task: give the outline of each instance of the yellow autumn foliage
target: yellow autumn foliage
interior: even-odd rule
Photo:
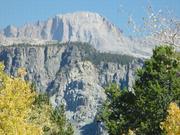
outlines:
[[[168,111],[168,115],[165,121],[161,123],[161,128],[166,131],[167,135],[180,135],[180,109],[177,105],[176,103],[170,103],[169,107],[167,111]]]
[[[29,84],[22,79],[8,76],[3,70],[4,68],[3,64],[0,64],[0,135],[41,135],[43,132],[41,127],[36,124],[28,122],[28,117],[29,115],[32,111],[32,104],[34,101],[35,94],[31,89],[30,84]]]
[[[41,125],[41,127],[42,127],[44,131],[44,135],[49,135],[53,133],[54,128],[56,128],[56,124],[52,122],[51,118],[51,114],[53,109],[50,105],[46,104],[44,104],[40,106],[35,105],[34,107],[33,105],[33,109],[30,115],[29,116],[30,119],[28,120],[30,121],[37,125]]]
[[[68,123],[65,117],[64,113],[61,113],[58,111],[60,117],[57,116],[59,115],[55,115],[55,112],[57,108],[56,109],[51,106],[49,100],[48,96],[45,94],[39,94],[36,98],[33,107],[33,109],[30,115],[29,116],[29,121],[38,125],[41,125],[42,129],[43,129],[44,135],[55,135],[59,134],[66,135],[72,135],[73,133],[72,129],[68,129],[71,128]],[[53,118],[56,117],[56,119]]]
[[[17,73],[19,77],[24,77],[27,73],[25,68],[23,67],[20,68],[19,67]]]
[[[128,135],[135,135],[135,134],[130,128],[128,131]]]
[[[31,118],[35,118],[31,121],[34,121],[32,122],[38,125],[41,125],[43,127],[51,127],[52,123],[51,125],[50,115],[52,111],[52,108],[48,105],[43,105],[41,108],[39,107],[34,106],[31,114],[30,115]]]

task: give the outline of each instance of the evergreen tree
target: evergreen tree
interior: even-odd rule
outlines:
[[[50,103],[49,104],[49,99],[47,95],[45,94],[40,94],[35,97],[35,101],[33,102],[32,111],[29,116],[29,121],[33,123],[36,123],[37,125],[41,125],[43,131],[45,135],[49,135],[52,134],[52,129],[54,129],[55,128],[53,122],[51,120],[51,114],[53,110],[53,109]]]
[[[30,116],[30,120],[34,123],[41,125],[44,133],[44,135],[73,135],[74,131],[73,132],[73,128],[71,125],[67,120],[66,118],[64,106],[62,105],[59,107],[53,108],[50,103],[49,100],[49,98],[47,94],[41,94],[37,96],[34,102],[33,110]]]
[[[172,102],[177,102],[178,105],[180,102],[180,78],[178,74],[180,70],[180,66],[178,54],[172,47],[168,46],[159,46],[161,47],[156,47],[154,51],[153,50],[153,55],[150,60],[145,61],[144,67],[140,70],[138,72],[138,77],[139,77],[136,81],[134,86],[136,98],[136,102],[135,103],[136,107],[135,120],[135,125],[137,125],[137,133],[142,134],[162,134],[162,130],[160,128],[160,122],[162,122],[165,118],[167,114],[167,109],[168,105]]]
[[[133,119],[132,118],[135,108],[134,103],[135,99],[135,95],[131,92],[127,91],[126,89],[122,90],[120,90],[118,85],[114,84],[113,84],[106,88],[107,99],[102,109],[101,110],[100,115],[97,116],[98,121],[99,119],[103,121],[104,122],[107,129],[110,134],[111,135],[117,135],[125,133],[127,134],[129,130],[129,127],[132,127]]]
[[[57,128],[57,130],[54,130],[52,134],[53,135],[73,135],[74,133],[73,129],[71,125],[66,119],[64,106],[62,105],[58,107],[56,107],[51,116],[52,121],[56,124]]]
[[[125,133],[128,134],[128,129],[132,129],[136,134],[143,135],[150,135],[154,134],[157,135],[164,134],[160,127],[160,123],[164,120],[167,114],[167,107],[171,102],[175,102],[180,106],[180,74],[179,76],[180,68],[180,63],[179,53],[175,52],[173,48],[169,46],[161,46],[154,49],[153,55],[150,59],[145,61],[144,66],[139,70],[137,74],[137,78],[134,85],[134,95],[130,92],[120,90],[114,87],[108,88],[107,96],[107,100],[105,104],[101,113],[101,118],[104,122],[108,130],[111,135],[117,135]]]

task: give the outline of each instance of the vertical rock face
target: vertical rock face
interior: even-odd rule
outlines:
[[[96,13],[86,12],[77,12],[61,15],[57,15],[45,21],[37,21],[36,23],[26,24],[24,26],[20,27],[9,26],[4,29],[0,32],[0,44],[6,45],[10,45],[14,43],[24,43],[39,44],[43,44],[47,42],[69,42],[69,41],[73,42],[77,41],[90,43],[95,49],[105,52],[115,52],[121,54],[125,54],[134,56],[139,57],[149,57],[152,53],[152,48],[154,48],[154,44],[150,45],[145,43],[141,43],[137,41],[135,42],[129,38],[123,35],[122,31],[117,27],[110,22],[104,17]]]
[[[133,90],[131,88],[134,76],[134,72],[139,66],[140,62],[137,60],[129,59],[126,63],[122,64],[122,62],[118,60],[117,62],[113,59],[108,60],[103,57],[97,63],[98,56],[96,60],[90,58],[95,54],[99,56],[105,55],[98,52],[94,53],[94,49],[85,48],[84,45],[74,45],[74,43],[67,44],[69,45],[64,44],[49,46],[40,46],[22,45],[6,47],[0,47],[0,60],[5,62],[5,71],[10,74],[16,76],[17,74],[17,69],[20,67],[25,67],[27,70],[27,74],[25,78],[35,84],[37,91],[42,92],[48,92],[51,101],[54,106],[64,103],[66,107],[66,113],[68,118],[73,124],[75,128],[75,134],[91,135],[95,135],[98,131],[97,127],[98,124],[95,119],[95,116],[98,110],[106,99],[104,88],[108,83],[114,82],[118,83],[121,88],[128,87],[129,90]],[[108,59],[112,55],[108,54]]]

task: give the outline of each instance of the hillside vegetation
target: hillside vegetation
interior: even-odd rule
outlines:
[[[0,64],[0,135],[56,135],[72,135],[73,133],[73,129],[72,127],[66,119],[65,115],[65,111],[63,106],[52,108],[52,107],[47,96],[45,95],[40,95],[36,93],[31,84],[22,79],[22,76],[26,74],[25,73],[24,69],[19,69],[18,77],[13,77],[8,75],[4,72],[4,68],[3,64]]]

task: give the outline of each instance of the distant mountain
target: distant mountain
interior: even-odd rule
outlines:
[[[45,44],[48,42],[64,42],[75,41],[86,42],[91,44],[98,50],[102,51],[115,53],[132,55],[138,57],[146,57],[151,55],[153,46],[150,46],[146,44],[132,41],[130,38],[124,36],[120,29],[111,23],[104,17],[96,13],[86,12],[77,12],[61,15],[57,15],[54,17],[42,22],[38,21],[35,23],[25,25],[19,28],[10,25],[8,26],[0,32],[0,44],[5,45],[10,45],[14,43],[20,43],[41,44]]]

